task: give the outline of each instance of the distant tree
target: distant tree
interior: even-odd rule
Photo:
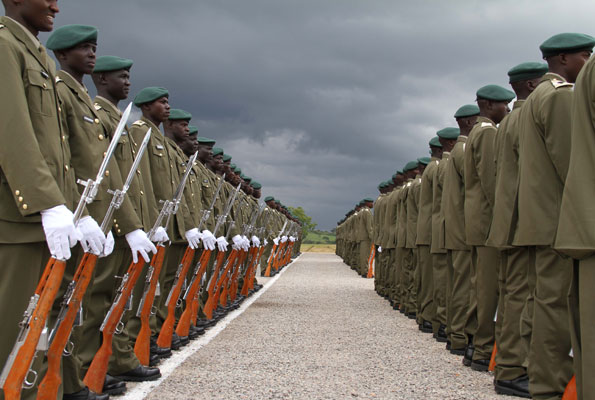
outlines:
[[[289,207],[290,210],[302,223],[303,239],[305,239],[309,233],[315,230],[317,226],[317,223],[313,222],[311,217],[307,215],[301,206],[296,208],[292,207]]]

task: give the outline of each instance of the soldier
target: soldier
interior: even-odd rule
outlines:
[[[595,369],[595,352],[593,341],[595,334],[593,322],[595,318],[594,298],[592,289],[595,284],[595,266],[594,262],[595,238],[594,225],[591,220],[595,214],[593,199],[594,195],[593,174],[595,170],[595,132],[593,122],[593,100],[592,88],[595,81],[593,57],[585,65],[576,80],[572,110],[570,162],[564,188],[555,245],[556,249],[574,258],[574,268],[569,300],[571,323],[570,327],[578,399],[590,399],[595,397],[595,381],[589,377]]]
[[[420,278],[420,283],[418,307],[418,321],[421,325],[420,329],[422,332],[429,333],[437,332],[439,325],[435,318],[436,310],[436,306],[433,300],[433,278],[432,272],[433,268],[432,259],[430,252],[430,248],[432,233],[432,200],[433,180],[438,162],[442,157],[442,147],[437,136],[429,141],[431,158],[422,174],[420,187],[416,238],[416,242],[418,255],[418,267]]]
[[[359,258],[358,263],[359,269],[357,272],[363,277],[367,277],[368,267],[368,262],[371,252],[372,240],[373,232],[371,207],[373,207],[373,199],[369,198],[365,198],[360,202],[361,206],[361,209],[359,213],[359,220],[357,221],[356,232],[356,236],[358,241],[359,253]]]
[[[572,361],[569,355],[571,344],[568,317],[567,296],[570,288],[572,260],[561,255],[552,248],[556,235],[559,209],[568,168],[570,153],[568,134],[571,128],[571,106],[574,81],[591,54],[595,39],[591,36],[579,34],[559,34],[548,39],[539,47],[550,71],[544,75],[539,85],[527,99],[521,109],[519,119],[519,159],[518,220],[513,245],[529,247],[536,274],[533,307],[533,321],[531,339],[528,355],[529,390],[533,398],[560,398],[572,374]]]
[[[432,230],[431,251],[433,259],[433,270],[432,275],[433,279],[434,299],[436,306],[436,319],[439,324],[438,328],[433,337],[439,342],[446,342],[448,351],[450,348],[448,345],[449,337],[448,322],[449,322],[447,309],[448,305],[448,295],[450,285],[448,272],[449,268],[445,244],[444,219],[444,211],[442,208],[442,199],[443,195],[445,171],[450,155],[450,151],[453,147],[459,134],[459,129],[455,128],[445,128],[438,131],[437,135],[442,146],[442,159],[438,164],[434,175],[432,193],[433,193],[432,210]]]
[[[473,336],[476,330],[475,303],[470,276],[470,250],[466,243],[465,232],[464,206],[465,196],[464,171],[464,154],[467,137],[476,121],[479,114],[479,107],[470,104],[459,107],[454,116],[459,126],[460,134],[450,154],[449,161],[445,170],[442,206],[445,222],[445,246],[447,250],[447,265],[449,269],[449,282],[451,290],[447,294],[448,300],[448,314],[451,346],[450,353],[458,355],[465,355],[463,362],[466,366],[470,366],[474,350],[473,343]]]
[[[520,318],[526,300],[529,295],[527,276],[529,261],[529,253],[525,247],[511,247],[513,230],[516,225],[517,212],[518,152],[519,131],[518,120],[522,104],[538,85],[541,78],[547,71],[547,64],[532,62],[517,65],[508,71],[510,83],[517,97],[512,110],[500,123],[495,141],[496,183],[493,215],[489,234],[486,245],[501,249],[501,261],[499,277],[499,294],[498,317],[496,331],[497,353],[494,385],[497,393],[530,398],[528,387],[528,377],[526,371],[526,360],[527,348],[521,343]]]
[[[381,296],[387,298],[386,286],[387,274],[385,259],[385,252],[384,254],[381,247],[382,237],[384,233],[383,225],[384,219],[384,213],[386,212],[387,184],[386,182],[381,182],[378,187],[380,194],[377,198],[374,204],[373,223],[373,241],[377,249],[376,254],[375,277],[375,291]]]
[[[382,252],[386,252],[385,258],[387,274],[387,290],[390,304],[395,310],[399,309],[398,280],[400,272],[400,265],[396,257],[397,217],[398,196],[403,184],[404,178],[402,171],[397,171],[387,188],[388,192],[384,222],[384,231],[383,242],[381,242]]]
[[[514,93],[497,85],[486,85],[476,92],[480,115],[470,133],[466,144],[464,162],[465,186],[465,221],[466,243],[471,246],[472,278],[477,300],[477,313],[478,327],[473,340],[475,349],[471,368],[478,371],[487,371],[495,340],[494,316],[496,312],[498,301],[498,270],[501,256],[497,249],[485,245],[491,221],[495,187],[494,142],[497,130],[496,126],[509,112],[508,103],[515,97]]]

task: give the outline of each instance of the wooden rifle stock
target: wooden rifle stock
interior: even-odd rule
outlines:
[[[562,400],[576,400],[577,398],[576,377],[574,374],[571,379],[568,383],[563,394]]]
[[[248,252],[243,252],[238,268],[233,272],[229,292],[229,298],[232,303],[237,299],[238,292],[240,273],[244,264],[248,261],[249,263],[245,269],[244,274],[244,282],[250,272],[250,268],[253,262],[253,258],[255,257],[254,250],[257,247],[250,247]]]
[[[65,316],[57,327],[56,331],[47,353],[48,364],[48,368],[43,380],[39,385],[37,399],[40,400],[53,400],[57,397],[60,384],[62,382],[60,370],[62,355],[67,344],[75,321],[81,306],[82,301],[94,271],[97,262],[98,256],[91,253],[85,252],[78,266],[73,279],[76,283],[70,299],[66,299],[68,302]]]
[[[108,367],[109,359],[112,352],[112,344],[113,336],[119,324],[129,298],[144,266],[145,262],[142,257],[136,263],[132,262],[124,278],[118,294],[102,326],[102,345],[95,355],[87,372],[83,380],[89,389],[97,393],[102,393],[104,383]]]
[[[373,269],[375,254],[375,246],[376,245],[372,244],[370,254],[368,260],[368,269],[367,278],[373,278],[374,276],[374,269]]]
[[[236,256],[238,252],[234,249],[230,254],[226,262],[226,267],[222,274],[218,278],[218,272],[223,261],[223,257],[221,257],[221,262],[219,262],[219,257],[221,254],[225,255],[225,253],[221,251],[218,255],[217,260],[218,264],[213,276],[213,290],[209,292],[209,296],[204,308],[204,312],[208,319],[212,319],[213,313],[218,303],[221,285],[232,264],[235,262]]]
[[[270,277],[271,275],[271,271],[274,260],[275,259],[278,247],[278,245],[276,244],[274,244],[270,254],[265,273],[264,277]]]
[[[194,324],[196,320],[192,320],[194,312],[196,299],[201,286],[201,279],[205,272],[209,262],[211,253],[211,250],[204,249],[202,253],[197,266],[198,270],[194,277],[192,282],[186,294],[186,306],[179,320],[175,331],[178,336],[183,337],[188,336],[189,332],[190,324]],[[195,314],[193,318],[196,318]]]
[[[257,269],[261,259],[264,252],[265,247],[263,246],[255,253],[255,259],[253,262],[253,266],[250,275],[247,274],[248,278],[244,280],[244,284],[240,293],[243,296],[247,296],[250,290],[254,288],[254,282],[256,274]]]
[[[245,257],[246,252],[242,250],[241,252],[238,252],[234,261],[234,264],[230,270],[231,271],[229,274],[225,274],[222,286],[222,289],[219,298],[219,303],[223,306],[227,306],[227,301],[231,290],[231,286],[233,283],[233,279],[235,275],[236,271],[240,269],[242,264]]]
[[[150,266],[150,270],[152,267],[152,275],[150,276],[149,287],[143,301],[142,307],[139,314],[139,318],[141,322],[141,327],[136,339],[134,349],[135,354],[142,365],[147,366],[149,365],[150,357],[150,338],[151,334],[150,323],[150,316],[154,301],[158,280],[163,264],[166,247],[158,243],[157,248],[157,252],[152,258]]]
[[[194,257],[195,250],[188,246],[181,261],[181,265],[178,272],[178,276],[176,276],[176,281],[170,292],[167,305],[166,303],[167,311],[167,316],[161,328],[157,341],[157,346],[165,348],[170,348],[174,331],[175,319],[175,313],[182,288],[184,284],[186,275]]]
[[[20,346],[3,386],[5,400],[15,400],[20,399],[21,389],[29,371],[35,355],[38,343],[62,280],[66,264],[66,262],[51,257],[46,266],[33,296],[38,296],[38,301],[30,316],[28,330],[22,346]]]

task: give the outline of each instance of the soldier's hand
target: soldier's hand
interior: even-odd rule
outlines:
[[[288,239],[288,238],[287,236],[283,236],[282,238],[281,236],[281,243],[285,243]]]
[[[188,241],[189,246],[193,249],[197,249],[200,244],[201,239],[201,235],[197,228],[193,228],[185,232],[185,236],[187,241]]]
[[[164,228],[160,226],[155,231],[149,239],[153,242],[160,243],[166,242],[170,240]]]
[[[86,216],[78,221],[77,227],[80,231],[82,235],[81,244],[85,252],[90,252],[96,255],[100,255],[102,252],[106,241],[106,237],[96,221],[91,216]]]
[[[251,239],[252,243],[253,243],[254,247],[260,247],[260,242],[259,238],[254,235],[253,235]]]
[[[241,236],[239,235],[234,235],[236,236],[232,237],[232,248],[236,250],[238,250],[243,247],[243,240]]]
[[[203,230],[201,239],[205,248],[211,251],[215,249],[215,245],[217,244],[217,240],[213,234],[208,230]]]
[[[115,242],[112,232],[110,231],[106,237],[106,241],[102,252],[100,256],[100,258],[102,258],[108,256],[112,253],[114,248]]]
[[[277,237],[273,239],[274,244],[277,245],[279,244],[279,237]]]
[[[227,241],[224,236],[220,236],[220,237],[216,239],[216,241],[218,248],[219,251],[223,251],[223,252],[227,251],[228,242]]]
[[[70,248],[74,246],[82,237],[76,228],[73,222],[74,216],[72,212],[64,205],[60,205],[41,211],[41,216],[42,224],[50,252],[56,259],[63,260],[68,260],[71,256]]]
[[[378,253],[381,253],[382,252],[382,248],[380,245],[378,248]]]
[[[138,262],[138,254],[140,254],[146,262],[150,262],[149,252],[156,253],[157,251],[155,246],[144,231],[140,229],[127,233],[125,237],[129,245],[131,250],[134,263]]]

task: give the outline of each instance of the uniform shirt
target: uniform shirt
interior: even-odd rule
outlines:
[[[574,85],[565,81],[561,76],[548,72],[523,105],[519,119],[520,127],[519,149],[520,159],[519,173],[518,208],[519,216],[513,244],[517,246],[552,245],[556,234],[560,205],[569,163],[570,151],[569,133],[571,128],[571,105]]]
[[[450,155],[449,161],[445,169],[445,176],[441,208],[442,207],[445,223],[445,248],[451,250],[469,250],[469,246],[466,243],[464,210],[465,196],[464,165],[464,154],[466,146],[467,136],[460,135]]]
[[[433,182],[432,225],[432,235],[431,248],[430,250],[432,254],[439,254],[446,253],[444,235],[444,215],[442,209],[442,200],[444,184],[445,167],[447,166],[450,155],[450,152],[443,152],[442,157],[436,169]]]
[[[465,202],[464,206],[466,239],[467,245],[484,246],[486,241],[492,219],[492,211],[494,200],[495,184],[494,145],[497,129],[495,123],[488,118],[479,116],[466,141],[464,161],[465,187]]]
[[[411,186],[407,200],[407,234],[406,247],[411,249],[416,248],[417,230],[417,225],[419,210],[419,205],[421,182],[421,176],[417,175]]]
[[[55,65],[37,39],[19,23],[7,17],[0,17],[0,52],[2,59],[0,66],[0,86],[2,90],[0,98],[0,200],[0,243],[27,243],[44,241],[45,237],[41,223],[40,211],[63,204],[74,211],[79,198],[73,170],[69,168],[71,155],[67,135],[63,130],[60,120],[59,103],[55,86]]]
[[[495,158],[496,178],[495,197],[491,227],[486,244],[493,247],[504,248],[511,246],[518,216],[517,201],[519,157],[519,119],[521,107],[525,100],[519,100],[514,103],[513,109],[510,114],[505,117],[499,126],[495,142]]]
[[[417,222],[416,243],[418,245],[430,245],[431,241],[432,224],[431,226],[433,194],[432,195],[434,175],[440,159],[432,157],[430,162],[425,169],[422,175],[419,197],[418,224]]]
[[[61,99],[64,131],[68,133],[68,138],[71,150],[71,163],[70,168],[74,168],[76,179],[84,181],[95,179],[110,143],[110,136],[113,132],[106,131],[100,121],[86,88],[65,71],[61,70],[57,72],[56,85],[59,98]],[[97,194],[93,202],[85,206],[91,215],[101,226],[112,199],[112,195],[108,193],[108,189],[121,189],[123,184],[118,164],[112,156]],[[114,218],[108,221],[108,228],[114,227],[114,234],[120,236],[142,227],[141,221],[136,214],[129,197],[124,197],[121,207],[114,212]]]
[[[398,200],[401,187],[393,189],[388,195],[385,214],[384,223],[384,241],[380,244],[384,248],[391,249],[396,247],[397,229],[397,224]]]
[[[406,207],[409,188],[410,188],[414,179],[409,179],[400,191],[398,196],[397,209],[397,218],[396,243],[396,247],[401,248],[405,248],[407,239],[407,207]]]

